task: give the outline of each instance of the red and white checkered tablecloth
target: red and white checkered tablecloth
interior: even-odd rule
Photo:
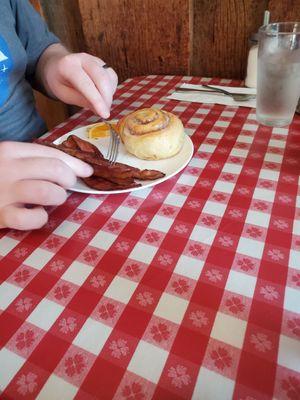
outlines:
[[[179,82],[200,83],[200,78],[164,76],[147,76],[127,80],[118,88],[111,117],[118,118],[137,108],[155,106],[175,113],[181,118],[195,146],[195,154],[185,170],[163,183],[148,189],[124,194],[99,196],[71,193],[64,205],[51,209],[49,222],[43,229],[30,232],[0,231],[0,399],[78,399],[82,400],[103,399],[141,400],[154,399],[186,399],[201,400],[300,399],[300,201],[299,182],[300,160],[300,117],[296,116],[289,129],[257,126],[254,109],[180,102],[165,98]],[[52,131],[49,138],[54,139],[75,128],[98,120],[90,111],[83,111]],[[229,81],[205,79],[211,83],[238,83]]]

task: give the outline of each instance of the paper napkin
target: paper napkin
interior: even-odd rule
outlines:
[[[219,104],[240,107],[238,106],[256,108],[256,99],[253,99],[246,101],[239,102],[235,101],[229,96],[217,93],[213,93],[211,94],[207,92],[202,93],[198,92],[193,93],[191,92],[186,93],[182,92],[181,93],[177,92],[176,94],[175,92],[170,95],[166,98],[182,101],[191,102],[196,102],[214,104]],[[256,89],[249,88],[243,87],[235,87],[212,85],[218,88],[222,88],[232,93],[237,93],[256,94]],[[201,85],[189,84],[184,83],[179,87],[184,88],[203,90],[209,90]]]

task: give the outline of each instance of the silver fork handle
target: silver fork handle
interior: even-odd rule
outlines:
[[[216,87],[204,84],[202,86],[207,88],[230,96],[234,95],[234,93],[232,93],[220,88],[216,88]]]
[[[209,90],[201,89],[190,88],[180,87],[175,87],[175,92],[179,92],[186,93],[190,92],[201,93],[208,93],[212,94],[220,92],[218,91],[220,90],[213,89]],[[239,95],[242,93],[234,92],[232,93],[229,94],[231,95]],[[203,84],[202,86],[204,86]]]

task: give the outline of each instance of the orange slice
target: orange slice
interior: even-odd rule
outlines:
[[[100,122],[100,123],[95,124],[87,128],[88,138],[90,139],[94,139],[103,138],[109,136],[110,132],[109,127],[109,125],[104,122]],[[111,123],[111,125],[116,131],[117,125],[117,123]]]
[[[101,122],[87,128],[88,138],[90,139],[94,139],[103,138],[109,136],[110,131],[109,130],[109,126],[103,122]]]

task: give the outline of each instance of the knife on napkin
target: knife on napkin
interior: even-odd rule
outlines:
[[[212,91],[206,88],[201,85],[187,84],[185,83],[179,87],[179,91],[175,91],[166,98],[182,101],[191,102],[196,102],[212,104],[220,104],[240,107],[241,106],[246,107],[256,108],[256,99],[252,99],[248,101],[241,101],[241,102],[233,100],[231,97]],[[250,88],[240,87],[224,86],[220,86],[214,85],[215,87],[225,89],[231,93],[242,93],[256,95],[256,89]],[[193,89],[190,91],[184,91],[188,89]],[[180,89],[185,89],[181,92]]]

